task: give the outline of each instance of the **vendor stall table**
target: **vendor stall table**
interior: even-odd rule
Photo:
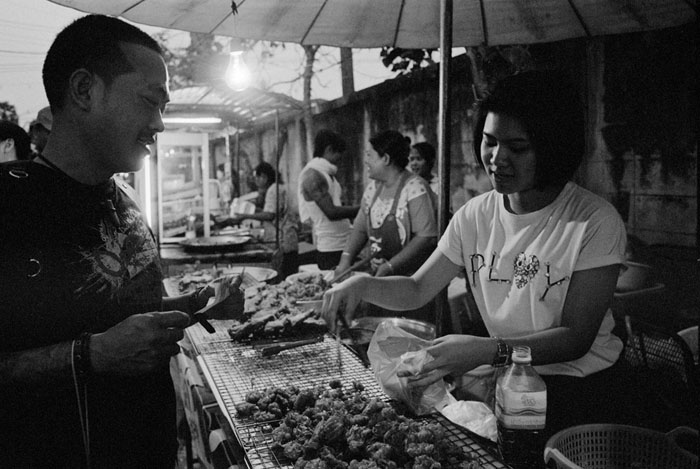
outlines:
[[[187,252],[182,245],[176,244],[165,244],[161,245],[160,252],[161,258],[164,264],[174,264],[191,263],[198,261],[205,263],[268,263],[271,261],[275,248],[274,244],[258,243],[249,243],[239,247],[235,250],[229,251],[199,253]]]
[[[348,385],[354,382],[362,383],[368,397],[374,397],[387,401],[389,400],[377,383],[371,370],[366,368],[352,351],[328,335],[321,341],[298,348],[287,350],[271,357],[263,357],[257,345],[236,343],[230,339],[227,331],[231,321],[211,321],[217,331],[210,335],[198,324],[186,329],[187,335],[198,364],[230,428],[230,433],[244,455],[244,460],[238,463],[252,469],[292,468],[288,462],[279,461],[269,448],[272,442],[270,425],[243,420],[238,417],[235,405],[244,402],[246,394],[251,391],[293,385],[303,388],[326,384],[333,379]],[[498,458],[495,444],[454,424],[438,413],[427,417],[443,426],[449,439],[459,447],[478,458],[483,468],[508,468]]]

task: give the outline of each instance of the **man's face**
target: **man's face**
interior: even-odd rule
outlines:
[[[163,60],[158,53],[140,45],[123,43],[121,47],[135,71],[117,76],[107,88],[96,87],[94,104],[90,124],[92,132],[89,137],[91,149],[102,167],[112,173],[137,171],[142,167],[144,157],[151,153],[149,146],[154,144],[156,134],[164,130],[162,115],[169,98],[167,69]]]
[[[336,165],[340,162],[342,153],[337,151],[331,146],[330,145],[325,148],[323,157],[333,164]]]

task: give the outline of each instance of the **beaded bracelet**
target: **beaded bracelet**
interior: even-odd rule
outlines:
[[[77,377],[82,380],[89,378],[92,373],[92,368],[90,356],[90,349],[89,347],[92,334],[84,331],[74,342],[73,351],[73,361]]]

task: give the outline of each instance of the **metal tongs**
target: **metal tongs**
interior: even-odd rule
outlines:
[[[320,342],[323,340],[323,336],[319,336],[314,338],[290,341],[284,342],[280,342],[275,344],[269,345],[264,346],[259,349],[263,357],[267,357],[275,355],[282,351],[291,349],[311,344]]]
[[[333,277],[329,282],[330,286],[338,282],[344,278],[352,272],[365,266],[369,264],[373,258],[372,256],[361,260],[357,262],[338,274]]]

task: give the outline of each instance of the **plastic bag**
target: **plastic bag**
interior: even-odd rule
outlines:
[[[454,401],[447,391],[444,381],[440,380],[426,387],[420,388],[408,388],[407,383],[407,378],[399,378],[396,373],[401,370],[408,370],[413,373],[419,372],[432,358],[425,350],[431,343],[405,331],[390,321],[385,321],[378,326],[373,336],[368,349],[368,356],[377,381],[388,396],[404,403],[417,415],[423,415],[438,410]]]
[[[458,401],[443,408],[441,413],[451,421],[483,437],[488,438],[493,441],[497,441],[497,426],[495,416],[491,410],[485,403],[477,401]]]

